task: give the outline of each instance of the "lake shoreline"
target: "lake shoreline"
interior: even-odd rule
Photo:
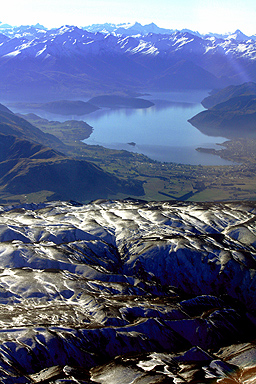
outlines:
[[[79,137],[86,145],[99,145],[108,149],[124,150],[137,153],[143,154],[153,160],[161,162],[176,163],[196,165],[232,165],[232,163],[212,153],[197,152],[197,148],[203,148],[214,147],[222,143],[227,139],[224,137],[213,137],[207,136],[191,125],[188,121],[194,115],[202,110],[201,100],[207,95],[207,91],[174,92],[152,92],[142,97],[150,101],[155,104],[147,108],[108,108],[104,107],[97,110],[84,116],[63,116],[49,113],[45,111],[38,111],[39,116],[51,121],[58,121],[63,122],[68,119],[74,120],[83,121],[90,125],[93,129],[90,135],[83,139]],[[134,146],[128,143],[136,143]]]

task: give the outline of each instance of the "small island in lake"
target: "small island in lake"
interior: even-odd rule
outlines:
[[[87,102],[98,107],[117,108],[134,108],[132,109],[148,108],[154,105],[154,103],[148,100],[140,98],[115,95],[101,95],[103,96],[98,96],[94,97]]]

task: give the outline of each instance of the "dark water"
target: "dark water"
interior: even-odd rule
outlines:
[[[117,149],[124,149],[144,154],[153,159],[164,162],[173,162],[187,164],[218,165],[231,164],[217,156],[201,153],[196,151],[196,147],[205,147],[216,148],[216,143],[223,143],[226,139],[223,137],[214,137],[206,136],[186,121],[202,110],[201,100],[208,94],[204,91],[184,92],[156,93],[144,96],[145,99],[149,99],[155,102],[155,106],[145,109],[125,109],[103,110],[95,112],[85,117],[86,122],[95,128],[89,139],[83,141],[87,144],[98,144],[108,148]],[[130,145],[127,143],[134,143],[137,145]]]

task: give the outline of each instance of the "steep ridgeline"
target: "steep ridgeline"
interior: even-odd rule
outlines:
[[[230,86],[213,94],[202,101],[203,106],[209,109],[198,114],[189,120],[190,123],[204,133],[215,136],[224,136],[228,138],[256,138],[256,83],[245,83],[239,86]]]
[[[237,98],[241,96],[252,96],[256,97],[256,83],[252,82],[247,82],[237,86],[231,85],[223,89],[219,90],[215,90],[211,92],[210,96],[209,96],[204,99],[203,98],[202,104],[205,108],[209,109],[213,107],[218,104],[228,101],[228,100],[233,98]]]
[[[10,111],[6,112],[4,108],[0,106],[0,197],[6,201],[21,201],[22,195],[33,194],[42,194],[39,200],[52,199],[56,199],[67,200],[72,199],[85,202],[97,198],[104,196],[112,196],[119,192],[130,194],[143,194],[143,186],[139,183],[135,183],[119,179],[105,172],[97,166],[85,161],[69,158],[59,151],[65,148],[64,144],[53,135],[44,133],[24,119],[14,114]],[[37,200],[36,195],[33,198]]]
[[[166,91],[181,89],[210,89],[223,87],[232,84],[238,84],[247,81],[256,81],[256,69],[255,52],[256,44],[255,37],[248,37],[239,32],[229,35],[202,35],[188,30],[176,31],[164,30],[152,25],[147,28],[140,28],[139,34],[135,34],[136,28],[129,32],[127,28],[113,29],[110,34],[105,28],[91,28],[83,29],[72,26],[64,26],[60,28],[48,30],[38,26],[33,26],[2,30],[0,37],[0,90],[6,98],[16,99],[21,98],[38,102],[48,101],[50,96],[56,98],[98,95],[124,92],[128,94],[139,91],[151,90]]]
[[[0,229],[0,381],[7,384],[28,383],[109,383],[113,384],[152,383],[223,383],[235,384],[254,383],[256,379],[256,352],[255,341],[256,319],[256,203],[203,204],[189,203],[145,203],[133,201],[113,201],[99,200],[86,205],[62,202],[0,207],[1,224]]]
[[[44,133],[39,129],[30,123],[26,120],[11,112],[10,110],[6,111],[2,108],[6,108],[0,103],[0,134],[13,135],[19,138],[28,140],[34,143],[39,143],[43,145],[52,147],[56,149],[60,149],[63,148],[63,143],[53,135]]]

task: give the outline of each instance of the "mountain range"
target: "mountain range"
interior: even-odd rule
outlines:
[[[253,39],[251,40],[256,40],[256,34],[250,36],[246,35],[238,29],[234,32],[231,32],[222,34],[218,33],[210,32],[206,34],[201,34],[197,31],[193,31],[189,29],[182,29],[182,30],[163,28],[159,27],[153,22],[149,24],[143,25],[138,22],[133,23],[127,23],[115,24],[111,23],[97,24],[93,24],[82,28],[87,31],[92,32],[109,33],[117,35],[121,35],[134,36],[139,35],[143,36],[149,34],[163,34],[170,35],[174,33],[179,32],[185,33],[187,32],[192,34],[203,38],[208,37],[214,37],[224,39],[233,39],[243,41]],[[1,24],[0,27],[1,30]]]
[[[117,24],[113,23],[93,24],[86,26],[81,26],[80,29],[93,33],[98,32],[106,34],[121,35],[125,35],[130,36],[139,35],[143,36],[149,34],[168,34],[170,35],[176,32],[188,32],[201,37],[211,37],[213,36],[217,38],[232,38],[238,40],[247,40],[251,39],[256,40],[256,34],[250,36],[246,35],[238,29],[234,32],[228,32],[223,34],[211,32],[204,34],[189,29],[185,29],[179,30],[175,29],[163,28],[158,26],[153,22],[149,24],[143,25],[139,22],[131,23],[121,23]],[[37,32],[42,33],[49,29],[40,24],[30,25],[12,26],[12,25],[0,22],[0,31],[4,34],[10,36],[19,36],[25,33],[32,36],[36,30]]]
[[[66,97],[73,98],[79,96],[95,96],[99,94],[123,93],[131,95],[135,92],[149,90],[206,89],[218,88],[233,84],[256,80],[255,60],[256,54],[256,36],[248,37],[240,31],[225,35],[201,35],[197,32],[187,30],[177,31],[162,29],[153,24],[145,26],[138,23],[133,25],[117,25],[107,24],[81,28],[74,26],[66,26],[49,30],[40,25],[9,28],[0,28],[0,89],[3,99],[18,99],[18,93],[23,99],[39,101]]]

